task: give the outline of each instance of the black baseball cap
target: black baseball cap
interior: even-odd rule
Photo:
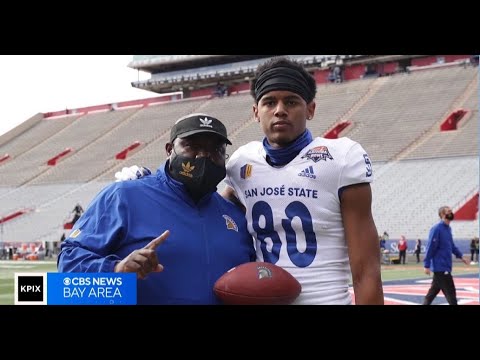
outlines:
[[[219,135],[227,144],[232,145],[231,141],[227,137],[227,130],[223,123],[219,120],[207,114],[196,113],[187,115],[177,120],[171,130],[170,135],[170,142],[172,143],[177,138],[184,138],[199,133],[211,133]]]

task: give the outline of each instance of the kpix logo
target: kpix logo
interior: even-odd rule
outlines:
[[[44,273],[15,273],[15,305],[46,305],[46,277]]]

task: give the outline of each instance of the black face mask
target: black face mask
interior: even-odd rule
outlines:
[[[208,193],[213,193],[216,189],[217,185],[225,178],[226,174],[225,166],[219,166],[206,157],[194,158],[194,159],[175,154],[170,160],[170,173],[173,178],[185,185],[189,193],[197,200],[199,199]]]
[[[452,213],[447,213],[445,216],[446,219],[450,221],[454,220],[454,214]]]

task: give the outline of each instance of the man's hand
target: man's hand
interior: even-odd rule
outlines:
[[[118,172],[115,173],[116,182],[124,181],[129,180],[133,180],[138,179],[151,174],[151,170],[146,167],[141,167],[134,165],[135,166],[128,167],[124,167],[123,166],[122,171]]]
[[[139,279],[145,279],[150,272],[159,272],[163,271],[163,265],[159,264],[156,252],[156,248],[163,243],[170,233],[168,229],[158,237],[154,239],[144,247],[134,251],[121,261],[115,265],[114,272],[136,272]]]
[[[464,264],[469,265],[470,265],[470,264],[467,259],[466,260],[463,256],[461,259]]]
[[[426,275],[430,275],[431,272],[429,268],[424,268],[424,271]]]

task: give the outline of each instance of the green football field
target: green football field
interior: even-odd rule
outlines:
[[[0,261],[0,305],[14,305],[14,274],[17,273],[50,272],[56,272],[56,261],[51,261],[47,262],[41,261],[20,261]]]
[[[0,305],[14,305],[14,273],[20,273],[49,272],[56,272],[56,261],[0,261]],[[401,280],[427,278],[423,271],[422,263],[418,264],[411,262],[405,265],[382,265],[382,278],[383,282],[394,280]],[[478,265],[467,266],[455,259],[454,264],[453,273],[457,275],[464,274],[478,274],[479,270]]]

